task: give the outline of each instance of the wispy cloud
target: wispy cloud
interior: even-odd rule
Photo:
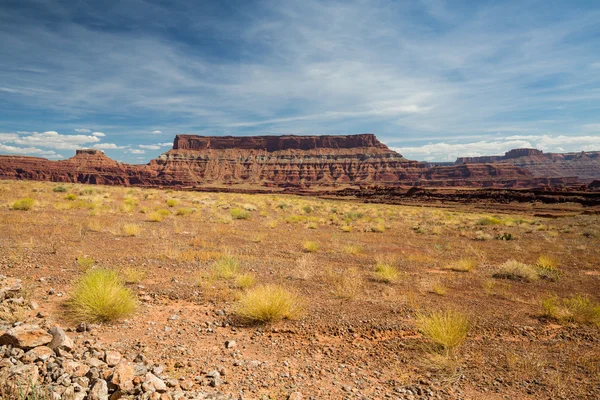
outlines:
[[[599,43],[597,33],[600,5],[573,6],[570,2],[553,2],[552,7],[539,0],[496,2],[454,2],[452,7],[438,0],[365,2],[358,0],[326,2],[317,0],[248,2],[239,4],[236,13],[222,13],[220,1],[204,8],[193,2],[175,0],[168,4],[149,0],[124,1],[119,8],[104,8],[91,2],[75,10],[59,1],[36,2],[24,0],[19,8],[2,7],[0,15],[0,74],[3,102],[17,111],[0,122],[3,131],[33,130],[42,125],[94,136],[86,126],[107,133],[117,147],[145,145],[170,132],[217,134],[297,133],[301,134],[374,132],[386,142],[427,145],[428,138],[437,137],[442,144],[466,135],[540,135],[550,132],[566,136],[592,134],[600,111]],[[150,157],[159,149],[147,149]]]

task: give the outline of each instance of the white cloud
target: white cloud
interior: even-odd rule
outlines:
[[[145,154],[145,151],[144,150],[136,149],[131,149],[129,152],[133,154]]]
[[[129,147],[127,146],[120,146],[116,144],[112,143],[99,143],[101,144],[96,144],[92,146],[93,148],[106,150],[107,149],[125,149]]]
[[[161,146],[157,144],[158,145],[139,145],[140,148],[144,149],[153,150],[157,150],[161,148]]]
[[[152,134],[162,134],[163,132],[159,130],[154,130],[156,131],[152,131]]]
[[[162,143],[158,143],[159,146],[164,147],[171,147],[173,144],[173,142],[164,142]]]
[[[421,146],[401,147],[390,147],[409,159],[434,161],[454,161],[459,157],[473,157],[489,155],[502,155],[507,151],[517,148],[534,148],[548,152],[600,151],[600,136],[589,136],[583,135],[577,136],[555,135],[520,135],[466,143],[450,143],[446,142],[430,143]]]
[[[90,129],[84,128],[79,128],[74,130],[77,132],[80,133],[90,133],[91,131]]]
[[[0,151],[12,154],[27,155],[45,156],[51,158],[62,158],[61,154],[58,154],[53,151],[44,150],[37,148],[32,147],[24,148],[6,145],[0,143]]]
[[[99,137],[105,137],[106,135],[102,132],[94,132],[93,131],[92,136]]]
[[[55,131],[49,131],[41,133],[35,132],[25,135],[21,135],[12,141],[13,143],[21,145],[66,150],[76,150],[89,143],[95,143],[101,141],[97,137],[85,135],[62,135]]]

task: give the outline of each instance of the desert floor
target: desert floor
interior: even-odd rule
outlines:
[[[77,279],[90,268],[117,269],[139,302],[131,316],[78,335],[78,340],[93,339],[127,355],[141,353],[158,364],[164,364],[173,377],[195,377],[215,368],[224,372],[224,384],[202,390],[240,395],[248,399],[285,399],[291,392],[301,392],[305,398],[325,399],[358,398],[452,398],[479,399],[600,398],[600,216],[583,214],[551,219],[501,211],[485,214],[465,207],[445,208],[365,204],[349,200],[332,200],[282,195],[245,195],[0,180],[0,274],[24,279],[41,312],[66,328],[78,325],[65,314],[65,304]],[[282,286],[297,296],[297,305],[303,309],[295,318],[264,324],[250,323],[237,315],[238,302],[248,290],[270,284]],[[419,329],[419,319],[449,309],[467,317],[469,330],[465,341],[453,348],[440,348]],[[509,259],[523,264],[536,274],[525,278],[506,272]],[[219,276],[218,265],[222,259],[235,259],[239,268],[229,277]],[[13,202],[25,198],[34,199],[32,209],[12,210]],[[385,282],[375,269],[383,265],[398,273]]]

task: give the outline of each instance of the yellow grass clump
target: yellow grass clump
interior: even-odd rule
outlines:
[[[33,206],[35,202],[32,198],[24,198],[13,202],[13,203],[11,207],[13,210],[26,211],[30,210]]]
[[[373,277],[376,281],[386,283],[392,283],[398,280],[400,275],[398,270],[391,263],[387,262],[381,262],[381,261],[376,264],[375,269],[373,273]]]
[[[169,207],[175,207],[178,203],[179,202],[175,199],[169,199],[166,201],[166,205]]]
[[[541,303],[545,315],[562,323],[567,322],[572,322],[584,324],[594,324],[600,327],[600,304],[596,303],[586,295],[577,294],[573,296],[565,298],[561,298],[557,296],[550,296],[543,299]]]
[[[241,317],[251,321],[264,323],[278,321],[284,319],[293,319],[299,316],[302,310],[301,300],[298,296],[283,287],[275,285],[263,285],[250,290],[242,296],[236,310],[236,314]]]
[[[457,311],[450,310],[438,311],[427,314],[419,314],[416,321],[419,331],[443,350],[448,352],[459,346],[466,338],[469,328],[469,321],[467,316]]]
[[[70,299],[67,301],[68,314],[73,320],[98,323],[99,322],[110,322],[129,315],[135,310],[136,304],[135,297],[123,284],[116,271],[105,269],[89,269],[76,283]]]
[[[250,212],[246,210],[239,208],[234,208],[230,210],[230,214],[233,219],[245,220],[250,218]]]
[[[546,255],[540,255],[536,263],[537,271],[540,278],[545,279],[552,281],[556,281],[561,277],[562,273],[558,267],[558,263],[553,257]]]
[[[523,263],[515,260],[508,260],[499,266],[495,272],[493,273],[493,277],[498,278],[504,279],[519,280],[527,282],[534,281],[538,279],[538,273],[534,267],[528,264]]]
[[[317,252],[320,248],[320,247],[319,243],[312,241],[305,241],[303,244],[303,249],[305,252],[312,253]]]
[[[146,273],[142,270],[137,268],[131,267],[125,267],[120,272],[124,282],[130,284],[139,283],[146,277]]]
[[[226,280],[234,278],[239,274],[240,268],[239,263],[236,258],[230,255],[226,255],[221,257],[214,263],[211,268],[211,275],[213,278]]]
[[[125,236],[131,237],[139,235],[141,231],[141,227],[135,224],[124,224],[122,227],[122,232],[124,236]]]
[[[447,269],[458,272],[468,272],[472,270],[477,267],[477,261],[473,259],[469,258],[464,258],[453,262],[446,266],[445,269]]]

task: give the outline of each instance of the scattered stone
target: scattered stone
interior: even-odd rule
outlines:
[[[162,379],[159,378],[150,372],[145,375],[145,379],[142,385],[143,389],[148,392],[148,391],[153,392],[158,392],[162,393],[167,391],[167,386]]]
[[[118,386],[121,390],[128,391],[132,390],[134,387],[133,380],[135,376],[134,366],[129,362],[125,361],[121,361],[115,367],[112,378],[111,383]]]
[[[105,353],[105,360],[106,364],[110,367],[113,367],[117,365],[121,361],[122,357],[120,353],[119,352],[107,350]]]
[[[108,400],[108,386],[106,381],[104,380],[97,380],[95,384],[92,387],[89,394],[88,399],[89,400]]]
[[[233,348],[237,346],[237,344],[235,340],[229,340],[225,342],[226,349],[227,347],[228,349]]]
[[[290,394],[287,399],[290,400],[303,400],[303,397],[301,393],[299,392],[294,392]]]
[[[45,345],[49,343],[52,339],[52,336],[38,326],[30,324],[23,324],[6,331],[0,338],[0,345],[12,345],[23,349],[27,349]]]
[[[52,336],[52,339],[48,346],[49,347],[54,350],[59,349],[71,351],[74,346],[73,340],[67,336],[64,330],[60,326],[56,326],[52,328],[49,331]]]

